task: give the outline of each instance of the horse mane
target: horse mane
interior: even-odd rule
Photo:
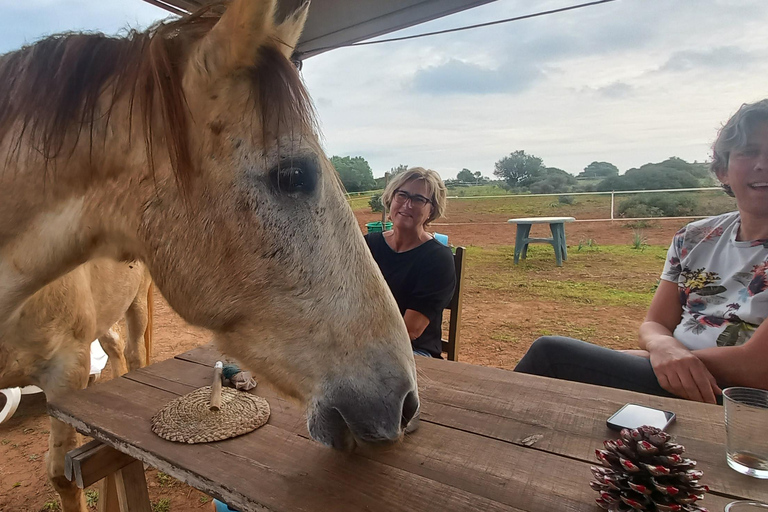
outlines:
[[[92,156],[96,123],[102,121],[108,125],[115,104],[124,96],[130,100],[129,124],[133,116],[133,108],[137,104],[140,110],[149,165],[154,169],[153,149],[155,112],[159,110],[162,136],[166,142],[176,180],[182,190],[187,189],[193,174],[192,153],[188,137],[189,115],[182,87],[182,77],[190,48],[210,31],[220,18],[221,4],[211,4],[186,17],[157,23],[142,33],[132,29],[124,37],[113,37],[98,33],[67,33],[51,36],[0,57],[0,143],[20,124],[17,137],[10,144],[9,156],[21,149],[25,135],[29,137],[30,148],[40,153],[46,162],[74,153],[83,130],[87,131]],[[256,65],[247,70],[261,113],[262,133],[266,136],[267,128],[298,121],[302,126],[318,130],[313,104],[296,69],[280,52],[276,44],[261,46]],[[99,105],[102,95],[111,90],[106,111],[100,111]]]

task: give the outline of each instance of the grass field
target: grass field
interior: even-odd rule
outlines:
[[[667,247],[651,246],[635,249],[629,245],[592,245],[569,248],[569,259],[563,267],[555,267],[551,247],[544,245],[530,245],[527,259],[513,265],[513,246],[486,247],[468,246],[463,315],[462,343],[459,357],[465,361],[508,369],[512,369],[535,339],[545,335],[561,335],[585,340],[613,348],[637,348],[637,331],[655,291],[666,254]]]

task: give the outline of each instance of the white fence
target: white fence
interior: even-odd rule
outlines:
[[[711,191],[719,191],[724,193],[721,187],[702,187],[698,188],[659,189],[645,190],[611,191],[591,192],[573,192],[538,194],[509,194],[474,196],[454,195],[446,196],[450,200],[464,200],[505,199],[513,200],[540,197],[583,196],[610,196],[610,213],[606,218],[592,219],[576,219],[577,222],[591,222],[612,221],[617,219],[616,212],[616,196],[654,193],[696,192]],[[648,220],[693,219],[702,218],[709,215],[697,215],[695,216],[660,217],[619,217],[623,220],[632,221]],[[367,191],[348,194],[348,199],[365,197],[369,198],[381,192],[379,191]],[[452,223],[434,223],[444,225],[449,225]]]
[[[588,192],[559,193],[541,194],[521,194],[517,195],[513,194],[488,196],[448,196],[448,199],[470,200],[475,199],[502,198],[516,198],[574,196],[593,195],[610,195],[611,199],[610,206],[610,214],[609,218],[603,219],[584,219],[581,221],[610,221],[615,220],[615,196],[623,194],[628,195],[634,194],[653,193],[687,192],[706,191],[722,191],[722,187],[703,187],[699,188],[662,189],[644,190],[618,191]],[[705,216],[681,216],[677,217],[656,217],[622,218],[622,220],[649,220],[653,219],[657,220],[676,219],[701,218]]]

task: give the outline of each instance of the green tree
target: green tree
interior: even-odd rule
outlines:
[[[577,176],[580,178],[605,178],[611,176],[618,176],[619,170],[616,166],[610,163],[593,161]]]
[[[702,185],[702,176],[706,179],[708,175],[702,173],[703,164],[691,164],[677,157],[673,157],[659,163],[649,163],[637,168],[630,169],[624,175],[607,177],[596,186],[598,191],[622,190],[641,190],[687,188],[695,188]]]
[[[375,188],[375,181],[369,164],[364,158],[359,156],[354,157],[344,156],[346,157],[332,156],[331,162],[337,171],[344,186],[348,192],[355,192],[369,190]]]
[[[531,184],[529,188],[532,193],[548,194],[549,193],[561,193],[571,191],[572,187],[577,184],[576,178],[569,173],[561,169],[552,167],[548,167],[543,169],[536,181]]]
[[[390,177],[391,177],[407,170],[408,170],[409,166],[404,164],[401,164],[396,167],[390,169]]]
[[[467,183],[474,183],[476,180],[475,175],[468,169],[464,168],[458,173],[456,178],[458,182]]]
[[[503,158],[495,163],[494,175],[504,179],[507,184],[510,188],[519,188],[528,186],[536,181],[539,176],[543,173],[544,169],[542,159],[525,153],[524,151],[518,150]]]

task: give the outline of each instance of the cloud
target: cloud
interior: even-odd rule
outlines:
[[[446,63],[437,66],[425,68],[416,72],[411,85],[413,91],[422,93],[435,94],[482,94],[505,93],[516,94],[529,88],[537,81],[543,78],[544,74],[537,66],[526,62],[513,64],[508,63],[496,69],[485,68],[478,65],[450,58]]]
[[[716,69],[725,69],[740,68],[753,62],[758,59],[754,54],[733,46],[722,46],[706,50],[690,50],[673,53],[660,70],[677,72],[703,68]]]
[[[597,93],[606,98],[613,99],[622,99],[631,95],[634,91],[634,87],[626,83],[617,81],[609,85],[595,89]]]

